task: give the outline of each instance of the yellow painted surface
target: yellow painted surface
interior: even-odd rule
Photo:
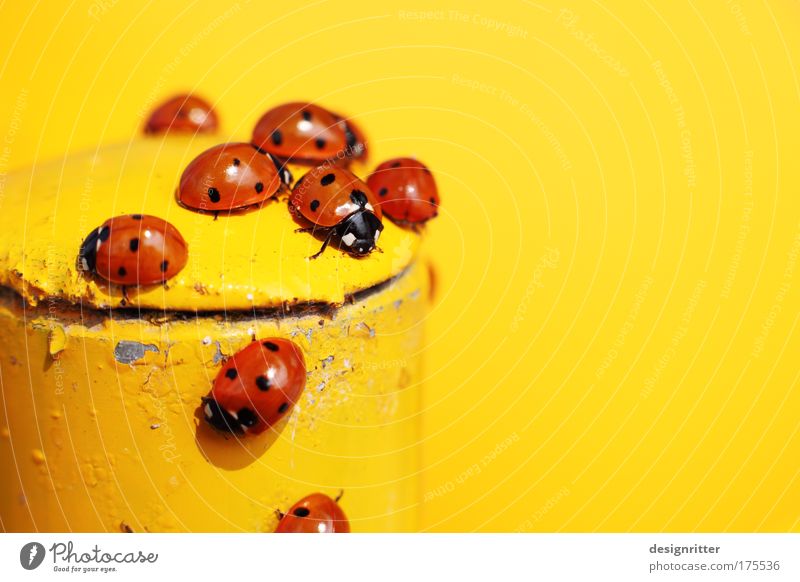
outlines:
[[[798,271],[800,152],[800,6],[791,0],[726,2],[508,1],[468,5],[443,0],[431,4],[326,2],[294,7],[240,1],[220,10],[218,3],[76,2],[63,10],[4,4],[0,73],[0,172],[105,144],[131,140],[153,101],[178,90],[195,89],[219,105],[225,139],[246,139],[259,114],[278,102],[312,98],[355,117],[367,131],[374,160],[414,153],[434,170],[442,192],[443,210],[425,234],[424,251],[437,264],[437,300],[426,322],[422,455],[421,530],[562,531],[800,531],[800,455],[798,370],[800,290]],[[8,197],[0,198],[0,215],[8,212]]]
[[[422,324],[427,307],[427,273],[413,266],[390,285],[367,298],[339,309],[332,319],[318,314],[295,317],[268,317],[229,313],[227,317],[200,316],[157,323],[128,315],[50,308],[53,304],[23,309],[18,298],[7,293],[0,294],[0,368],[2,436],[0,440],[0,512],[4,528],[10,531],[118,531],[124,522],[134,531],[272,531],[277,523],[275,510],[285,510],[309,492],[345,493],[341,503],[355,531],[415,531],[418,527],[420,396]],[[238,438],[213,431],[202,419],[199,400],[208,393],[222,358],[246,346],[253,337],[286,336],[302,346],[309,372],[306,389],[290,415],[273,430],[256,437]],[[54,360],[50,340],[53,329],[62,329],[69,343]]]
[[[177,203],[175,192],[181,173],[192,158],[220,141],[216,137],[188,138],[169,136],[138,140],[78,154],[10,174],[5,184],[6,212],[0,213],[0,285],[12,288],[34,303],[50,297],[97,307],[118,307],[124,300],[122,288],[85,275],[77,269],[76,260],[83,238],[113,216],[134,213],[151,214],[172,222],[187,242],[190,256],[186,267],[166,284],[127,289],[128,305],[144,308],[190,310],[236,310],[279,306],[285,303],[308,302],[341,303],[347,295],[389,279],[410,263],[420,237],[387,223],[378,244],[389,252],[375,253],[366,260],[355,260],[332,248],[314,261],[307,260],[323,243],[309,234],[295,232],[300,226],[288,212],[285,194],[274,198],[260,208],[237,214],[215,216],[188,211]],[[307,168],[293,167],[298,179]]]

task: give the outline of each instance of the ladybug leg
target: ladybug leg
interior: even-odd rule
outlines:
[[[313,233],[318,231],[325,230],[325,227],[313,226],[311,227],[298,228],[293,232],[298,233]]]
[[[285,515],[280,509],[275,509],[275,513],[278,519],[278,520],[282,520]]]
[[[217,221],[219,216],[219,212],[217,211],[215,212],[214,213],[214,221]]]
[[[123,302],[125,303],[129,303],[130,301],[127,291],[127,286],[123,285],[121,288],[121,292],[123,297]]]
[[[337,503],[338,503],[343,496],[345,490],[341,489],[338,496],[333,500]]]
[[[326,237],[320,250],[309,258],[309,260],[315,259],[324,252],[335,232],[335,229],[331,228],[328,232]]]

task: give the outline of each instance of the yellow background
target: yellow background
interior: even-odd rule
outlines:
[[[295,99],[315,100],[353,116],[367,131],[375,163],[389,156],[412,153],[431,165],[444,200],[441,215],[426,233],[426,247],[436,266],[439,293],[428,322],[420,510],[425,531],[800,531],[798,325],[800,298],[800,78],[800,3],[792,1],[559,2],[424,3],[322,2],[302,4],[242,2],[96,2],[5,3],[0,10],[0,197],[8,170],[61,154],[132,138],[153,102],[178,90],[194,90],[212,99],[221,112],[225,137],[246,140],[258,115],[273,104]]]

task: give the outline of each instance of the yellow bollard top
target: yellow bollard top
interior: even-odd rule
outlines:
[[[208,311],[265,309],[309,303],[339,305],[350,295],[391,279],[410,264],[419,247],[419,236],[385,220],[378,251],[360,260],[329,247],[318,259],[308,260],[322,245],[312,234],[294,232],[299,226],[288,211],[285,195],[274,199],[257,209],[237,214],[204,215],[182,208],[174,195],[183,169],[199,153],[222,142],[220,137],[192,137],[169,135],[161,137],[139,137],[127,143],[108,146],[44,163],[9,174],[0,198],[0,286],[15,290],[32,306],[50,298],[94,308],[136,307],[172,311]],[[77,263],[78,252],[85,237],[110,217],[137,213],[158,216],[176,226],[189,246],[187,266],[164,285],[122,289],[79,270]],[[292,165],[295,181],[307,170]],[[354,166],[355,173],[365,179],[364,167]]]

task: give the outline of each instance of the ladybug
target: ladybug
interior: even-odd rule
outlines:
[[[179,203],[185,207],[193,210],[209,212],[231,211],[259,204],[273,197],[292,181],[291,173],[280,165],[271,155],[262,153],[249,144],[243,143],[229,143],[213,147],[200,154],[186,167],[181,177],[177,194]]]
[[[277,533],[350,533],[349,521],[338,503],[341,495],[334,500],[323,493],[314,493],[305,497],[293,505],[289,511],[282,517],[275,531]]]
[[[381,163],[367,179],[367,184],[378,196],[382,210],[391,220],[402,226],[415,227],[438,215],[439,197],[435,181],[429,169],[422,163],[412,158],[397,158]]]
[[[132,214],[114,217],[108,220],[86,237],[80,248],[78,263],[79,269],[93,273],[112,283],[125,286],[132,285],[147,285],[161,283],[174,276],[184,268],[188,259],[188,251],[187,244],[177,229],[170,223],[158,217],[139,214]]]
[[[290,340],[278,338],[265,338],[253,342],[227,360],[215,378],[210,395],[202,399],[204,416],[207,422],[216,429],[237,434],[260,434],[276,423],[290,411],[304,389],[306,382],[306,372],[305,361],[300,348]]]
[[[352,173],[345,169],[324,165],[311,170],[298,181],[289,197],[290,211],[314,226],[299,229],[300,232],[311,232],[325,235],[324,243],[319,251],[310,258],[317,258],[332,240],[338,241],[338,248],[355,256],[363,256],[375,249],[380,233],[384,229],[381,219],[381,212],[375,196],[368,186]]]
[[[211,105],[205,100],[196,96],[182,94],[167,100],[154,110],[145,125],[144,132],[148,134],[182,133],[182,134],[213,133],[218,129],[218,118]]]
[[[352,123],[318,105],[300,102],[294,102],[277,106],[267,112],[260,118],[253,132],[252,142],[255,146],[284,160],[290,160],[295,163],[314,165],[327,160],[346,163],[355,158],[362,158],[366,156],[366,146],[362,132]]]

